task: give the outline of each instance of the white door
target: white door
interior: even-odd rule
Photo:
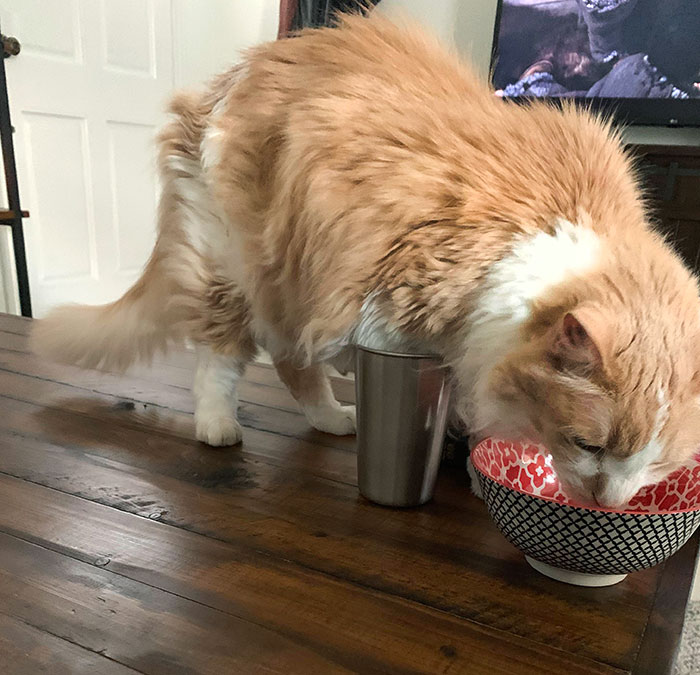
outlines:
[[[240,51],[259,42],[274,39],[277,31],[279,0],[0,0],[0,24],[4,33],[18,38],[23,46],[20,55],[6,60],[7,76],[22,204],[32,215],[24,224],[34,316],[40,316],[53,306],[67,302],[100,303],[116,299],[133,283],[150,252],[154,238],[156,193],[154,136],[173,88],[195,86],[240,59]],[[0,228],[0,310],[18,311],[8,228]]]
[[[154,134],[173,86],[171,0],[0,0],[0,17],[3,33],[17,37],[23,46],[20,55],[6,60],[7,73],[22,204],[32,215],[24,222],[34,315],[41,316],[52,306],[65,302],[100,303],[115,299],[135,280],[153,244],[156,191],[153,144]]]

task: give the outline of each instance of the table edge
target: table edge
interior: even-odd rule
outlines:
[[[681,640],[686,610],[691,598],[693,583],[700,550],[700,531],[696,531],[681,549],[667,560],[660,576],[649,617],[631,673],[633,675],[672,675]]]

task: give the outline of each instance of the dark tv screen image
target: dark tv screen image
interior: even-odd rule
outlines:
[[[501,0],[497,14],[492,68],[494,85],[499,96],[516,100],[531,97],[558,99],[569,98],[585,101],[594,108],[610,110],[628,122],[648,124],[681,125],[700,125],[700,0]]]

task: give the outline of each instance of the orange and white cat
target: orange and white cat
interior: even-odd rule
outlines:
[[[260,345],[272,354],[277,370],[315,428],[340,435],[354,432],[355,412],[334,401],[323,364],[346,359],[356,343],[391,349],[429,349],[451,363],[459,390],[458,407],[473,433],[532,434],[549,446],[560,475],[574,490],[605,505],[618,505],[686,459],[700,443],[700,303],[695,280],[650,225],[631,164],[615,132],[604,122],[572,107],[557,109],[541,103],[519,106],[503,102],[465,65],[416,28],[400,28],[381,17],[348,16],[337,29],[319,29],[251,50],[241,65],[215,79],[204,92],[177,96],[171,105],[172,119],[160,135],[161,197],[158,241],[141,279],[119,300],[103,307],[62,307],[36,325],[35,348],[49,357],[91,367],[122,368],[180,339],[195,342],[199,360],[194,384],[196,437],[212,445],[234,444],[242,438],[236,415],[236,382]]]

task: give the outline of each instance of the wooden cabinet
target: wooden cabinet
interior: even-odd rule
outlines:
[[[675,245],[690,267],[696,272],[700,272],[700,147],[674,146],[632,146],[633,151],[641,158],[641,168],[651,205],[661,231],[668,234],[670,241]]]

